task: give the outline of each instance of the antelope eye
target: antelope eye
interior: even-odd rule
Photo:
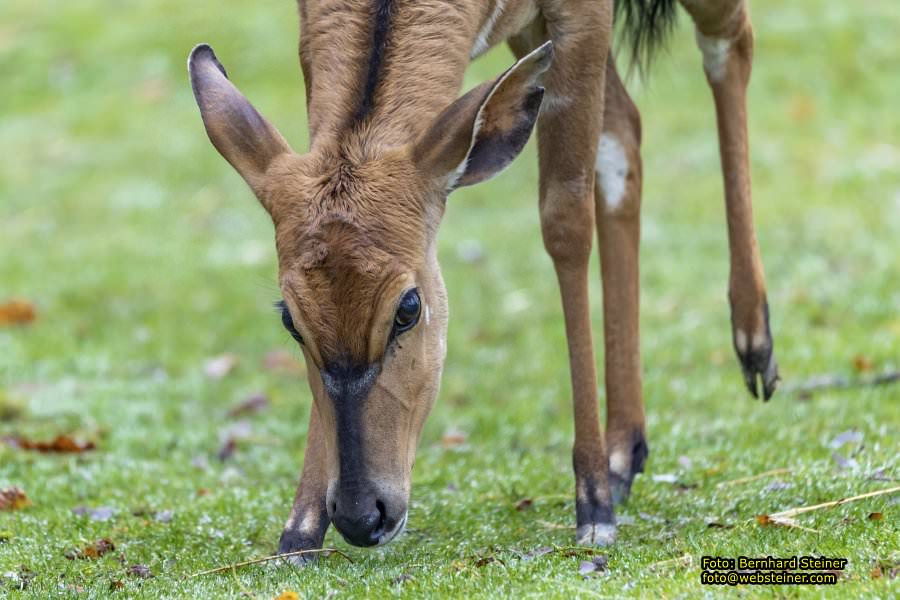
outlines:
[[[412,328],[418,321],[421,311],[421,302],[418,290],[414,288],[406,292],[399,303],[395,316],[394,323],[395,333],[401,333]]]
[[[282,323],[285,328],[298,343],[302,345],[303,344],[303,340],[301,336],[297,331],[293,323],[293,321],[289,311],[284,301],[276,302],[276,309],[281,310],[281,315]]]

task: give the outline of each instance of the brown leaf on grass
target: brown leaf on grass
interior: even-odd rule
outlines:
[[[115,546],[109,539],[103,538],[81,549],[73,549],[67,550],[64,554],[65,558],[72,560],[78,559],[83,560],[87,559],[92,560],[99,558],[105,554],[114,550]]]
[[[226,353],[207,360],[204,365],[204,372],[209,378],[218,380],[223,378],[229,374],[237,365],[239,361],[238,356],[232,353]]]
[[[855,370],[860,373],[872,371],[874,367],[872,360],[867,357],[859,354],[854,357],[852,362]]]
[[[516,503],[515,508],[518,511],[524,511],[530,509],[533,505],[533,498],[523,498]]]
[[[466,434],[460,430],[455,428],[451,428],[444,432],[441,441],[443,448],[451,448],[461,446],[465,444],[467,440]]]
[[[298,593],[292,590],[285,590],[273,599],[276,600],[300,600]]]
[[[799,524],[797,520],[789,517],[778,515],[773,515],[763,514],[756,517],[757,522],[762,526],[777,526],[802,530],[814,533],[818,533],[817,530],[805,527]]]
[[[17,325],[25,325],[30,323],[36,319],[36,311],[34,305],[26,300],[14,298],[0,304],[0,325],[8,326]]]
[[[126,571],[127,575],[143,579],[148,579],[153,577],[153,574],[147,566],[140,564],[134,564],[129,567]]]
[[[251,395],[230,409],[228,413],[228,417],[235,417],[250,413],[259,412],[269,406],[269,399],[265,394],[260,392]]]
[[[12,487],[5,489],[0,489],[0,511],[10,511],[21,510],[31,505],[32,503],[23,490],[17,487]]]
[[[80,453],[96,449],[96,444],[92,441],[79,440],[66,435],[59,435],[51,441],[36,441],[20,437],[12,438],[12,445],[16,446],[22,449],[36,451],[46,453]]]
[[[883,513],[881,512],[872,512],[867,516],[868,520],[873,521],[880,521],[884,519]]]
[[[283,350],[274,350],[267,353],[261,361],[261,365],[264,370],[285,375],[302,376],[306,374],[306,370],[304,366],[293,353]]]
[[[109,587],[109,591],[117,591],[123,589],[124,589],[125,585],[123,581],[119,580],[113,580],[112,582],[111,580]]]

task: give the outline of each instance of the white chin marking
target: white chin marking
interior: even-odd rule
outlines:
[[[576,533],[576,543],[580,546],[594,546],[605,547],[614,543],[616,539],[616,529],[615,525],[605,524],[600,523],[598,524],[588,524],[578,527]]]
[[[598,175],[601,189],[603,193],[607,211],[611,213],[620,207],[624,198],[626,190],[626,179],[629,167],[624,148],[621,143],[613,134],[603,133],[600,139],[596,162],[596,171]]]
[[[699,32],[699,30],[695,32],[697,43],[703,55],[703,61],[704,69],[711,80],[717,82],[723,80],[727,73],[727,65],[732,42],[726,39],[708,37]]]

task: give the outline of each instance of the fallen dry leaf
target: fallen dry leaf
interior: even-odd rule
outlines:
[[[35,441],[21,437],[12,439],[12,444],[22,449],[48,453],[80,453],[96,449],[96,444],[92,441],[77,440],[67,435],[59,435],[50,442],[39,441]]]
[[[608,563],[608,558],[606,554],[600,554],[592,557],[591,561],[581,561],[579,565],[579,575],[586,576],[592,573],[602,572],[606,570]]]
[[[249,413],[253,413],[261,411],[269,406],[269,398],[263,393],[256,393],[251,395],[241,402],[230,409],[227,415],[232,418]]]
[[[518,501],[515,506],[516,510],[521,512],[527,510],[533,506],[533,498],[525,498]]]
[[[171,510],[163,510],[157,512],[154,516],[154,520],[161,523],[167,523],[171,522],[174,516],[174,512]]]
[[[221,379],[228,375],[238,364],[239,360],[237,355],[231,353],[227,353],[208,359],[204,365],[204,371],[207,376],[212,379]]]
[[[267,353],[262,360],[262,366],[265,370],[286,375],[302,376],[306,374],[306,370],[304,366],[293,353],[283,350],[274,350]]]
[[[762,526],[777,526],[802,530],[815,533],[819,533],[817,530],[805,527],[799,524],[797,520],[790,517],[779,515],[773,515],[763,514],[756,517],[757,522]]]
[[[24,509],[32,504],[30,500],[22,489],[15,487],[4,489],[0,489],[0,511],[11,511]]]
[[[109,590],[112,591],[117,591],[123,589],[124,589],[125,585],[123,581],[119,580],[114,580],[110,582]]]
[[[134,564],[129,567],[126,571],[127,575],[144,579],[148,579],[153,577],[153,574],[147,566],[140,564]]]
[[[292,590],[287,590],[277,595],[274,600],[300,600],[298,593]]]
[[[79,559],[85,559],[94,560],[115,549],[114,543],[105,538],[99,540],[88,546],[82,549],[70,549],[64,553],[65,558],[70,560]]]
[[[217,456],[220,461],[224,462],[233,456],[237,447],[237,443],[235,437],[228,437],[217,452]]]
[[[855,470],[859,468],[859,463],[853,458],[847,458],[837,452],[832,452],[832,458],[839,468],[845,470]]]
[[[853,359],[853,365],[854,369],[858,372],[867,372],[873,370],[874,366],[872,360],[865,356],[861,355],[856,355]]]
[[[863,432],[852,429],[843,432],[839,434],[829,442],[829,447],[833,449],[837,449],[848,443],[859,444],[863,442]]]
[[[83,506],[78,506],[71,511],[78,516],[88,516],[90,520],[103,522],[112,519],[115,515],[117,511],[113,508],[109,507],[104,507],[90,508]]]
[[[441,441],[443,448],[451,448],[460,446],[465,444],[467,440],[466,434],[459,429],[451,428],[444,432]]]
[[[14,298],[0,304],[0,325],[24,325],[30,323],[36,319],[36,311],[33,304],[25,300]]]
[[[880,521],[884,519],[883,513],[879,512],[873,512],[868,514],[868,520],[873,521]]]

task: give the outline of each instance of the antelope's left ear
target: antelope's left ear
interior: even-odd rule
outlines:
[[[412,157],[421,172],[432,179],[445,180],[448,190],[481,182],[493,177],[509,165],[525,146],[536,122],[545,90],[539,84],[540,76],[548,69],[553,57],[552,42],[547,42],[520,60],[515,65],[495,80],[478,86],[448,106],[412,146]]]
[[[278,131],[261,115],[228,79],[224,68],[218,60],[211,47],[201,43],[193,49],[188,60],[188,66],[191,84],[205,128],[212,143],[219,152],[241,175],[271,213],[271,207],[267,205],[262,193],[266,171],[276,157],[292,152],[288,144]]]

